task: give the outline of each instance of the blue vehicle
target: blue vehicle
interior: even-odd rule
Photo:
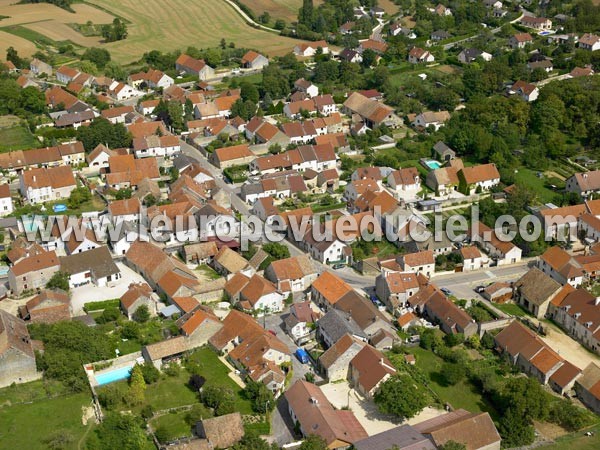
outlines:
[[[295,351],[295,355],[299,361],[303,364],[305,364],[309,363],[310,359],[309,354],[303,348],[299,348]]]

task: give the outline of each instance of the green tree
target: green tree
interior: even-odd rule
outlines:
[[[240,87],[241,93],[240,91],[241,98],[245,101],[251,101],[256,104],[259,100],[259,94],[258,90],[254,84],[247,82],[240,83]]]
[[[73,190],[70,195],[67,203],[69,208],[73,209],[77,209],[79,207],[84,203],[91,199],[91,193],[88,188],[82,186],[74,189]]]
[[[235,403],[233,390],[227,388],[214,386],[205,386],[202,391],[202,401],[206,407],[212,408],[217,416],[227,414],[233,412]]]
[[[111,148],[130,148],[132,141],[132,137],[123,124],[113,124],[103,117],[98,117],[93,120],[89,126],[77,128],[76,138],[82,142],[86,151],[92,151],[98,144],[104,144]]]
[[[466,450],[466,446],[463,444],[452,440],[448,440],[444,445],[439,446],[439,450]]]
[[[18,56],[18,51],[11,46],[7,49],[6,55],[6,59],[7,61],[11,61],[17,68],[24,68],[24,63],[22,59]]]
[[[320,436],[312,434],[305,438],[298,450],[325,450],[328,448],[325,440]]]
[[[137,364],[132,369],[130,378],[129,383],[129,390],[126,397],[126,400],[129,405],[139,405],[143,403],[145,398],[146,383],[144,377],[141,365]]]
[[[409,374],[402,373],[390,378],[384,382],[374,396],[374,400],[381,412],[387,414],[393,414],[399,417],[408,419],[413,417],[427,405],[427,395],[422,386],[415,382]]]
[[[106,49],[91,47],[86,49],[86,50],[81,57],[82,60],[87,60],[93,62],[99,69],[103,69],[106,65],[111,59],[110,53]]]
[[[128,414],[123,414],[116,412],[109,412],[105,417],[102,423],[95,429],[94,433],[87,442],[87,448],[101,450],[113,450],[119,448],[130,450],[142,450],[148,447],[149,441],[143,428],[144,424],[140,417]]]
[[[499,421],[498,430],[502,438],[503,447],[509,448],[529,445],[535,441],[535,431],[529,419],[521,416],[515,408],[509,408],[504,414]]]
[[[60,289],[66,292],[68,292],[70,288],[69,283],[69,274],[65,272],[59,271],[54,273],[47,283],[46,286],[47,289]]]
[[[232,450],[278,450],[279,447],[274,442],[271,446],[255,432],[246,432],[244,436],[241,441],[236,444],[232,447]]]
[[[131,188],[123,188],[118,190],[117,190],[114,195],[115,199],[118,200],[130,199],[132,196],[133,192]]]
[[[140,323],[144,323],[148,321],[150,318],[150,313],[149,309],[147,305],[140,305],[136,310],[133,315],[134,320]]]
[[[266,243],[268,244],[263,245],[263,250],[277,260],[289,258],[290,254],[288,247],[282,244],[276,242]]]
[[[265,384],[261,382],[250,381],[244,389],[244,393],[248,399],[252,400],[252,408],[257,413],[262,414],[272,410],[275,406],[274,396],[271,390],[269,390]]]

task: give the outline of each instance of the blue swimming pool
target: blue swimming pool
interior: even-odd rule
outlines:
[[[130,366],[127,366],[97,375],[94,375],[96,381],[99,386],[107,384],[129,378],[131,373],[132,367]]]
[[[425,163],[431,170],[435,170],[440,168],[443,166],[438,161],[432,160],[427,160],[429,161],[425,161]]]

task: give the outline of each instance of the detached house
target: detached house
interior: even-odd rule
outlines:
[[[515,82],[509,90],[509,94],[514,94],[518,95],[526,101],[529,102],[535,101],[539,95],[539,89],[534,85],[520,80]]]
[[[321,41],[307,42],[296,45],[293,50],[294,54],[297,56],[301,56],[308,57],[316,55],[318,49],[320,48],[323,54],[329,54],[329,49],[328,44],[323,40],[319,40]]]
[[[246,144],[229,147],[225,147],[214,150],[209,157],[209,161],[215,166],[222,169],[228,168],[234,166],[250,164],[255,157],[254,153],[251,152]]]
[[[334,408],[318,386],[303,380],[297,380],[285,394],[292,422],[298,424],[299,429],[303,436],[315,434],[323,439],[328,449],[335,450],[347,449],[354,443],[366,438],[368,434],[356,418],[353,412],[349,410],[338,410]]]
[[[525,48],[526,45],[533,43],[533,37],[528,33],[518,33],[509,38],[508,45],[513,49],[520,49]]]
[[[264,56],[254,51],[249,51],[242,57],[241,62],[242,68],[248,69],[259,70],[265,67],[269,64],[269,60]]]
[[[522,250],[511,242],[507,242],[499,239],[497,235],[498,231],[494,230],[479,222],[473,226],[475,226],[478,232],[473,232],[471,237],[472,242],[476,243],[494,259],[495,259],[498,265],[514,264],[521,260]]]
[[[458,171],[459,189],[464,195],[471,195],[477,192],[485,192],[496,186],[500,183],[500,175],[494,163],[492,163],[469,167],[465,167]]]
[[[156,315],[157,298],[152,289],[147,283],[133,283],[129,285],[128,290],[121,296],[120,301],[121,308],[127,316],[129,320],[133,320],[135,313],[139,307],[143,305],[146,306],[150,315]]]
[[[552,21],[549,19],[541,17],[526,16],[521,19],[521,24],[526,27],[535,29],[541,31],[546,30],[550,30],[552,27]]]
[[[413,167],[412,167],[395,170],[388,175],[387,180],[388,185],[399,197],[410,196],[416,196],[421,189],[421,180],[417,169]]]
[[[600,193],[600,170],[591,171],[580,173],[576,173],[566,180],[566,191],[578,193],[581,197],[588,198],[592,198],[593,194]]]
[[[585,33],[579,40],[578,44],[579,48],[581,48],[585,50],[592,51],[600,50],[600,36],[588,33]]]
[[[435,62],[435,57],[428,51],[418,47],[413,47],[408,54],[408,62],[412,64],[426,63]]]
[[[478,332],[478,328],[477,323],[463,310],[438,291],[425,303],[424,309],[425,315],[429,317],[432,321],[439,323],[441,330],[448,334],[462,333],[466,338]]]
[[[182,54],[177,58],[176,63],[176,70],[179,72],[183,72],[192,75],[197,76],[201,80],[206,80],[214,77],[214,69],[206,64],[204,60],[199,60],[185,54]]]
[[[447,111],[443,111],[435,112],[431,111],[427,111],[417,115],[414,120],[412,124],[416,127],[420,127],[426,129],[431,126],[434,127],[435,131],[439,130],[450,118],[450,113]]]
[[[513,290],[515,302],[522,306],[540,320],[545,317],[549,305],[563,290],[563,286],[536,268],[532,268],[517,281],[515,282]]]
[[[60,270],[69,274],[69,285],[72,288],[92,283],[98,287],[113,286],[122,276],[120,270],[114,262],[107,246],[102,246],[82,252],[60,258]]]
[[[378,350],[369,345],[365,345],[351,361],[349,367],[349,381],[360,394],[367,398],[372,398],[379,386],[396,373],[396,369],[389,360]]]

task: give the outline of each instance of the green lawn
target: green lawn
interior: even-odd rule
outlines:
[[[206,380],[206,385],[218,385],[232,389],[237,394],[236,401],[235,410],[243,414],[253,414],[251,403],[241,396],[241,389],[229,376],[229,370],[218,358],[214,351],[207,347],[203,347],[195,351],[189,358],[200,366],[200,373]]]
[[[200,271],[208,280],[213,280],[217,279],[221,277],[216,271],[209,266],[205,264],[201,264],[197,266],[196,270]]]
[[[185,370],[181,370],[181,373],[175,377],[168,376],[163,378],[156,383],[149,386],[146,391],[146,402],[151,405],[155,411],[186,405],[197,403],[198,399],[196,392],[189,388],[187,384],[190,376]]]
[[[496,412],[492,406],[485,402],[482,396],[472,384],[466,379],[452,386],[447,386],[443,380],[440,370],[443,363],[443,360],[432,352],[418,347],[408,350],[416,356],[416,366],[428,377],[431,382],[429,386],[441,399],[444,403],[448,403],[454,408],[462,408],[471,412],[480,412],[485,411],[490,413],[493,418]]]
[[[185,419],[188,412],[186,411],[182,411],[175,413],[169,413],[152,420],[151,425],[155,431],[159,428],[164,428],[166,431],[166,437],[165,442],[180,438],[192,436],[192,431]]]
[[[39,147],[39,142],[32,133],[22,125],[16,125],[8,128],[0,128],[0,153],[5,152],[35,148]]]
[[[17,450],[48,449],[49,445],[44,441],[54,433],[63,433],[70,436],[70,444],[60,448],[71,449],[77,449],[79,440],[87,429],[82,423],[82,407],[91,405],[91,396],[87,393],[81,393],[57,398],[38,401],[28,404],[16,404],[12,406],[4,405],[0,407],[0,449],[6,449]],[[1,390],[0,395],[4,394]]]
[[[600,446],[600,425],[596,425],[588,430],[578,432],[566,435],[557,439],[555,443],[545,446],[539,447],[544,450],[597,450]],[[592,436],[585,436],[585,431],[591,431],[595,434]]]
[[[524,186],[530,189],[536,193],[539,201],[542,203],[547,203],[552,201],[557,194],[558,193],[546,187],[547,181],[545,178],[539,178],[536,171],[521,167],[515,175],[515,180]]]
[[[498,309],[508,314],[519,317],[531,316],[531,314],[520,306],[516,304],[512,303],[498,304],[494,302],[494,306]]]

